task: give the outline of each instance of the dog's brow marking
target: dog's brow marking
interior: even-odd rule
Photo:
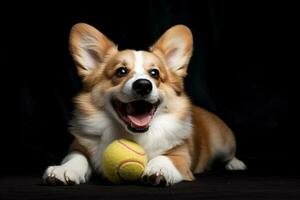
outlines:
[[[144,74],[143,63],[143,55],[141,51],[134,51],[135,59],[135,68],[136,74]]]

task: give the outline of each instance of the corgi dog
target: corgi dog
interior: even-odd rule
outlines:
[[[101,175],[102,171],[101,159],[103,150],[112,142],[117,139],[124,138],[135,141],[145,149],[149,160],[141,179],[145,183],[156,186],[169,186],[182,181],[193,181],[195,173],[200,173],[209,168],[213,161],[217,158],[225,163],[225,168],[229,170],[241,170],[246,169],[246,165],[235,157],[236,147],[234,135],[228,126],[218,117],[202,108],[192,105],[184,90],[183,80],[187,73],[187,69],[193,50],[193,37],[189,28],[183,25],[176,25],[167,30],[148,51],[138,51],[130,49],[119,51],[116,45],[97,29],[87,24],[80,23],[73,26],[70,35],[70,50],[78,70],[78,74],[82,77],[83,89],[75,98],[75,106],[74,117],[71,122],[70,132],[74,136],[74,140],[70,147],[69,153],[62,161],[61,165],[49,166],[44,173],[43,178],[48,185],[73,185],[87,182],[92,173]]]

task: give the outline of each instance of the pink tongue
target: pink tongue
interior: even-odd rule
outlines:
[[[136,126],[139,127],[144,127],[148,125],[150,123],[151,119],[151,115],[149,114],[140,114],[142,115],[138,115],[132,116],[134,115],[128,115],[129,120]]]

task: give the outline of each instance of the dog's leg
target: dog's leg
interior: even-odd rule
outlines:
[[[188,150],[187,145],[183,144],[174,148],[169,151],[164,155],[155,157],[149,161],[142,178],[144,182],[156,186],[169,186],[184,180],[190,181],[194,179],[194,177],[190,169],[191,163],[191,159]]]
[[[142,177],[142,180],[146,183],[155,186],[169,186],[179,182],[183,180],[183,178],[179,171],[177,169],[172,162],[171,159],[166,156],[157,156],[149,161]]]
[[[236,153],[236,143],[235,138],[231,130],[223,123],[223,128],[221,129],[222,128],[218,129],[224,131],[219,131],[211,132],[210,135],[210,143],[212,158],[216,158],[217,157],[222,162],[226,163],[225,165],[225,169],[228,170],[243,170],[247,169],[247,167],[244,163],[244,162],[240,160],[235,157]]]
[[[69,154],[68,154],[63,160],[61,165],[53,166],[49,166],[46,170],[43,176],[43,178],[46,184],[51,185],[72,185],[77,184],[84,183],[88,180],[91,173],[91,168],[87,159],[84,155],[78,152],[73,152]]]

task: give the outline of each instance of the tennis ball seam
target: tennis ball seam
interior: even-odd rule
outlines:
[[[123,161],[118,165],[117,170],[117,174],[120,179],[124,182],[128,181],[129,180],[125,180],[120,173],[121,167],[129,163],[134,163],[138,164],[138,166],[142,168],[140,176],[142,174],[145,168],[145,167],[144,163],[139,161],[133,160],[129,160],[131,159]]]
[[[119,143],[126,148],[131,151],[141,156],[144,156],[145,154],[146,153],[142,153],[137,151],[126,144],[121,141],[123,140],[118,140],[118,144]]]

